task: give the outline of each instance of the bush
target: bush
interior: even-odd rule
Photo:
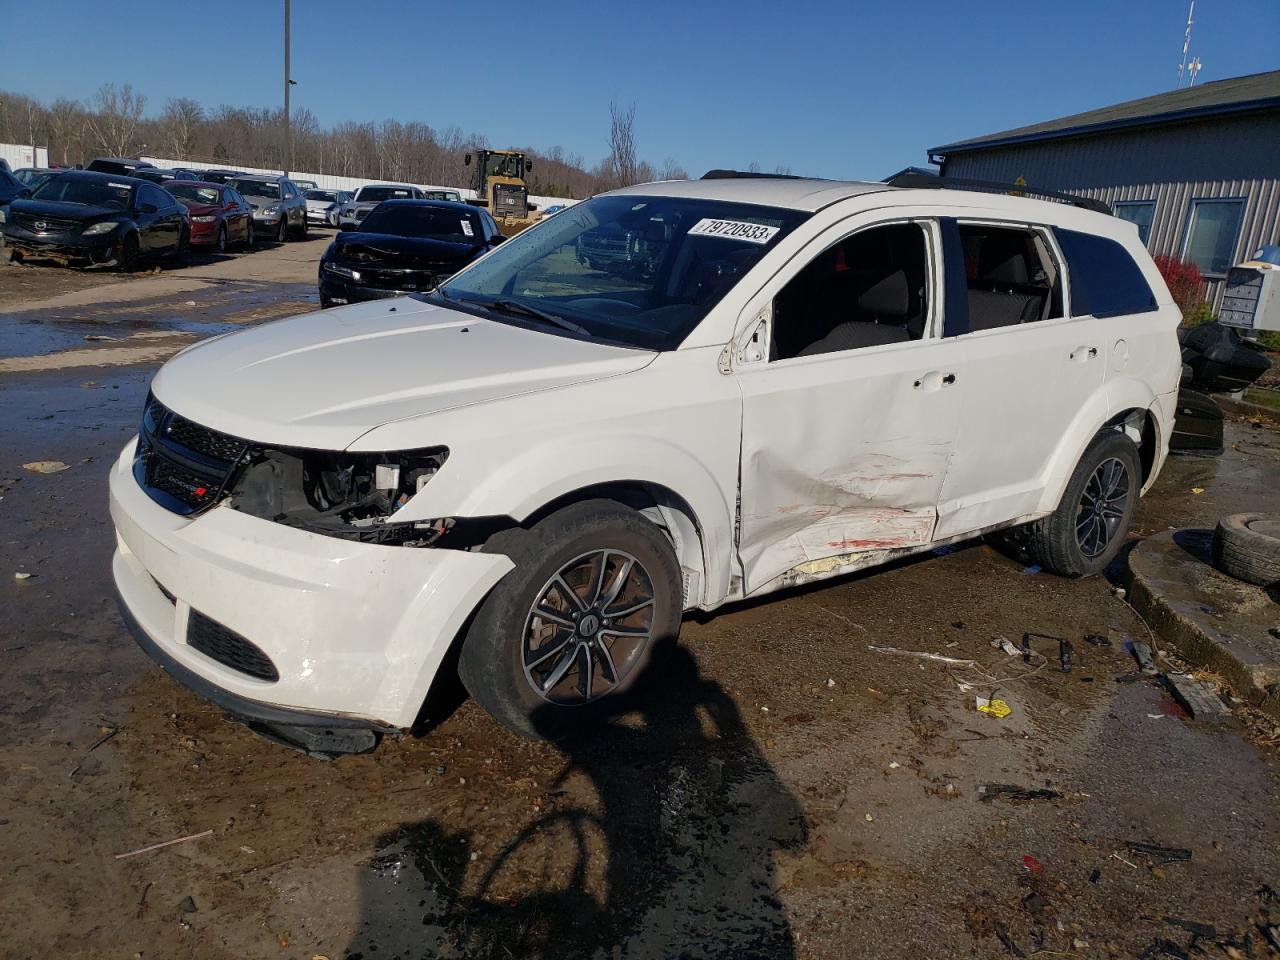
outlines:
[[[1198,267],[1193,263],[1164,255],[1153,258],[1170,291],[1171,296],[1181,310],[1186,326],[1195,326],[1215,319],[1205,298],[1206,284]]]
[[[1280,352],[1280,332],[1274,331],[1264,331],[1259,333],[1258,338],[1258,342],[1268,350]]]

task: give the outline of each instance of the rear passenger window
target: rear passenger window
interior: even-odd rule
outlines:
[[[1114,240],[1069,230],[1057,229],[1055,235],[1066,259],[1070,277],[1072,315],[1104,317],[1155,311],[1157,307],[1154,295],[1141,271],[1127,250]]]
[[[922,339],[926,331],[928,316],[929,261],[924,230],[918,223],[901,223],[871,228],[852,235],[821,252],[780,291],[773,303],[773,340],[770,359],[777,360],[837,352]]]
[[[979,331],[1062,317],[1062,277],[1043,234],[1031,229],[960,223],[958,227],[963,256],[970,331]]]

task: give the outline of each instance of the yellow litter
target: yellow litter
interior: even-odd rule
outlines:
[[[1004,718],[1011,714],[1012,709],[1008,703],[1001,699],[989,699],[977,696],[976,701],[977,709],[981,712],[1000,719]]]

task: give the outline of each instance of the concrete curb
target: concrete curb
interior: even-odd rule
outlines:
[[[1280,717],[1280,641],[1267,631],[1280,625],[1280,608],[1263,590],[1220,573],[1207,562],[1211,530],[1184,530],[1161,533],[1137,544],[1128,554],[1125,577],[1128,600],[1156,632],[1193,665],[1211,670],[1225,679],[1238,696],[1274,716]]]

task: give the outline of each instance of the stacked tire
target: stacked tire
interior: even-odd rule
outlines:
[[[1255,513],[1242,513],[1221,518],[1214,533],[1212,552],[1213,565],[1219,570],[1239,580],[1265,587],[1280,583],[1280,516]]]

